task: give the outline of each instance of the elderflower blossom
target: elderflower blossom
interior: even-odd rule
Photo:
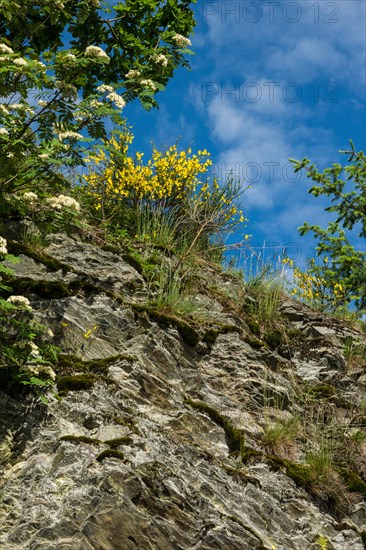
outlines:
[[[172,38],[173,41],[180,47],[190,46],[191,45],[191,41],[187,38],[177,33]]]
[[[31,349],[30,356],[33,358],[40,358],[41,356],[38,346],[33,342],[29,342],[29,345]]]
[[[62,141],[66,139],[82,139],[83,137],[81,134],[73,131],[64,131],[66,132],[61,132],[58,134],[58,138],[61,142]]]
[[[25,297],[24,296],[12,295],[7,300],[7,302],[17,307],[18,307],[31,310],[33,308],[31,308],[29,300]]]
[[[103,58],[109,61],[110,60],[109,56],[105,53],[103,49],[97,46],[91,45],[85,49],[84,55],[87,57],[99,58]]]
[[[51,380],[54,381],[56,380],[56,375],[53,369],[48,365],[39,365],[39,374],[42,374]]]
[[[26,192],[25,194],[24,192],[22,199],[31,204],[38,200],[38,196],[36,193],[32,192]]]
[[[125,74],[125,78],[128,79],[132,79],[140,77],[141,75],[140,71],[132,69]]]
[[[95,99],[94,99],[90,101],[90,106],[94,109],[100,107],[104,105],[103,103]]]
[[[4,115],[9,115],[9,112],[7,108],[2,104],[0,104],[0,113],[2,113]]]
[[[61,210],[65,207],[75,211],[80,211],[80,205],[76,200],[69,196],[63,195],[61,193],[61,195],[47,199],[46,202],[50,207],[57,210]]]
[[[24,365],[22,365],[19,370],[19,371],[28,375],[29,376],[33,376],[38,377],[39,375],[39,369],[40,365],[28,364]]]
[[[20,57],[13,60],[13,63],[18,66],[23,67],[29,66],[28,65],[28,63],[26,59]]]
[[[5,255],[8,253],[7,248],[7,242],[5,238],[1,237],[0,238],[0,254]]]
[[[124,108],[126,103],[125,102],[123,98],[121,96],[114,92],[110,92],[106,97],[111,101],[114,102],[117,107],[121,109],[123,109]]]
[[[48,104],[48,102],[44,100],[38,100],[37,102],[40,107],[46,107]]]
[[[41,160],[45,160],[49,159],[49,154],[45,153],[41,154],[39,156],[40,161]]]
[[[141,86],[147,87],[152,89],[153,91],[156,90],[156,86],[155,85],[151,79],[147,79],[145,80],[141,80],[140,82]]]
[[[0,52],[3,53],[8,54],[12,54],[15,52],[10,47],[2,43],[0,43]]]
[[[0,135],[7,136],[9,135],[9,133],[6,128],[0,128]]]
[[[164,67],[167,67],[168,63],[168,58],[163,54],[159,54],[155,56],[152,56],[152,61]]]
[[[103,84],[96,88],[99,93],[107,93],[114,92],[114,88],[112,86]]]

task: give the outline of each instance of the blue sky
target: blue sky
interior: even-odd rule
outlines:
[[[191,58],[192,71],[179,70],[165,91],[157,96],[161,109],[147,113],[137,104],[128,105],[124,112],[134,128],[136,147],[149,152],[151,140],[158,146],[172,145],[179,138],[182,147],[191,146],[196,150],[207,148],[211,153],[216,173],[224,179],[231,170],[243,180],[243,185],[253,186],[243,196],[243,209],[250,221],[245,231],[253,235],[251,243],[261,245],[264,241],[280,247],[295,243],[293,253],[301,264],[305,257],[314,253],[311,238],[300,238],[296,230],[304,221],[325,226],[330,218],[324,212],[325,200],[308,195],[309,180],[303,175],[295,176],[287,158],[309,158],[323,168],[333,162],[345,163],[346,157],[337,153],[342,149],[348,149],[350,138],[358,149],[365,149],[366,43],[366,3],[361,0],[314,1],[300,0],[295,2],[279,1],[198,0],[195,10],[197,25],[191,41],[195,56]],[[365,250],[365,243],[357,242],[360,248]]]

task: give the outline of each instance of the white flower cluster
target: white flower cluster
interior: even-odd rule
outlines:
[[[73,131],[64,131],[66,132],[61,132],[58,134],[58,138],[61,142],[62,141],[66,139],[82,139],[83,137],[81,134]]]
[[[0,254],[2,255],[6,255],[8,253],[7,248],[7,243],[6,239],[0,236]]]
[[[38,200],[38,196],[36,193],[32,192],[28,192],[24,193],[22,198],[27,202],[32,205],[34,202]]]
[[[191,45],[191,41],[187,38],[177,33],[172,38],[173,41],[180,47],[190,46]]]
[[[103,84],[96,88],[99,93],[107,93],[114,92],[114,88],[112,86]]]
[[[44,100],[38,100],[37,102],[40,107],[46,107],[48,104],[48,102]]]
[[[126,103],[125,102],[123,98],[115,92],[111,92],[106,96],[110,101],[114,102],[116,106],[120,109],[122,109],[124,108]]]
[[[11,54],[15,53],[14,52],[10,47],[5,44],[1,43],[0,44],[0,53]]]
[[[85,49],[84,55],[87,57],[99,58],[103,58],[109,62],[110,58],[109,57],[104,51],[103,49],[97,46],[91,45]]]
[[[23,365],[20,369],[20,371],[32,376],[39,377],[40,375],[50,379],[50,380],[55,381],[56,377],[56,375],[52,368],[48,365],[39,364],[39,365],[30,364],[28,365]]]
[[[99,0],[89,0],[91,5],[97,8],[101,7],[100,6],[100,4]]]
[[[45,160],[49,159],[49,154],[45,153],[41,154],[39,156],[40,161],[41,160]]]
[[[7,136],[9,135],[9,133],[7,129],[5,128],[0,128],[0,135]]]
[[[53,381],[55,381],[56,377],[56,375],[52,368],[48,365],[38,365],[39,373],[40,374],[44,376],[45,376]]]
[[[155,85],[151,79],[140,80],[140,85],[144,87],[147,87],[154,91],[156,90],[156,86]]]
[[[40,354],[38,346],[33,342],[29,342],[29,345],[31,349],[30,354],[31,357],[36,359],[41,358],[41,354]]]
[[[61,193],[61,195],[47,199],[46,202],[50,207],[56,210],[61,210],[65,207],[78,212],[80,211],[80,205],[76,200],[69,196],[63,195]]]
[[[30,302],[29,301],[26,297],[22,296],[12,295],[7,300],[7,302],[17,307],[20,307],[24,309],[28,309],[31,310]]]
[[[152,61],[159,65],[160,65],[163,67],[167,67],[168,63],[168,58],[163,54],[157,54],[156,56],[152,56]]]
[[[132,79],[140,77],[141,75],[140,71],[132,69],[125,74],[125,78],[128,79]]]
[[[0,112],[4,115],[9,115],[9,112],[7,108],[2,104],[0,104]]]
[[[13,60],[13,63],[18,66],[23,67],[29,66],[28,65],[28,63],[26,59],[20,57]]]
[[[90,106],[95,109],[96,108],[100,107],[104,105],[103,103],[95,99],[92,99],[90,102]]]

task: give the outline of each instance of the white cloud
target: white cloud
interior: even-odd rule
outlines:
[[[357,0],[338,2],[321,1],[313,3],[303,0],[279,3],[275,10],[273,23],[269,19],[268,9],[260,1],[252,3],[217,0],[207,4],[212,13],[206,12],[207,33],[201,31],[197,38],[198,52],[194,63],[199,79],[191,88],[189,96],[191,103],[210,131],[211,138],[219,151],[217,169],[224,177],[231,169],[235,175],[246,176],[253,180],[259,172],[258,181],[252,181],[252,188],[243,197],[244,208],[248,214],[261,219],[261,233],[269,235],[296,234],[296,228],[305,221],[326,225],[325,200],[310,197],[307,191],[311,183],[304,175],[297,181],[289,181],[295,176],[288,164],[288,157],[301,158],[305,156],[318,163],[321,169],[327,164],[338,161],[337,150],[347,147],[349,136],[335,134],[333,122],[338,119],[351,120],[357,109],[360,114],[364,110],[365,76],[365,30],[366,4]],[[245,20],[245,5],[257,4],[262,10],[262,17],[255,23]],[[301,13],[300,21],[293,23],[285,20],[296,15],[294,11],[282,12],[290,4],[299,6]],[[252,100],[256,85],[262,94],[257,102]],[[297,86],[289,86],[292,81],[300,88],[298,100],[292,101]],[[228,10],[235,9],[238,4],[240,10],[239,14],[229,14]],[[249,83],[255,84],[248,90]]]
[[[316,79],[331,79],[354,88],[360,95],[364,94],[360,84],[365,82],[365,30],[366,4],[357,0],[337,2],[322,1],[313,3],[306,0],[277,3],[271,18],[268,4],[216,0],[215,10],[209,9],[205,17],[208,29],[202,54],[208,54],[205,60],[199,52],[198,60],[205,64],[209,56],[211,69],[211,78],[227,78],[235,72],[239,80],[258,79],[262,78],[264,72],[276,80],[285,78],[289,81],[294,80],[304,83]],[[261,17],[254,23],[249,20],[254,17],[245,11],[248,4],[261,5]],[[291,8],[291,4],[299,6],[299,20],[291,24],[290,19],[296,19],[296,14]],[[235,5],[239,11],[236,15],[228,13]],[[197,45],[204,43],[200,33]]]

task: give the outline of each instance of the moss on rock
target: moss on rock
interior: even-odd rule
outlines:
[[[57,384],[58,390],[60,395],[63,395],[70,391],[78,391],[87,390],[91,388],[94,384],[96,380],[96,376],[88,374],[80,374],[82,375],[66,376],[57,379]]]
[[[174,315],[165,313],[147,305],[141,304],[131,304],[131,308],[138,313],[145,313],[152,319],[165,328],[173,325],[178,331],[183,340],[190,346],[193,347],[199,342],[200,338],[198,333],[193,326],[183,319]]]
[[[235,325],[227,324],[221,324],[216,327],[211,327],[205,330],[202,341],[213,345],[220,334],[226,334],[235,332],[239,334],[241,333],[240,328]]]
[[[96,459],[98,462],[102,462],[104,459],[109,458],[115,458],[120,460],[124,460],[124,453],[118,450],[114,449],[106,449],[99,454]]]
[[[244,436],[241,430],[234,427],[230,421],[220,414],[217,410],[203,402],[193,400],[189,398],[185,398],[184,401],[195,409],[199,411],[208,415],[213,422],[224,429],[226,440],[230,453],[238,452],[240,453],[243,448],[243,442]]]
[[[59,438],[60,441],[67,441],[77,443],[83,443],[95,445],[99,445],[103,442],[97,439],[84,436],[64,435]]]
[[[116,449],[117,448],[121,445],[129,445],[133,443],[133,442],[132,438],[128,436],[123,436],[125,437],[116,438],[104,441],[103,443],[107,445],[112,449]]]
[[[355,472],[346,468],[339,468],[339,472],[348,489],[352,492],[356,492],[362,494],[365,498],[366,494],[366,482]]]
[[[135,361],[134,357],[128,354],[118,354],[104,358],[88,360],[84,361],[75,355],[67,354],[61,354],[58,356],[57,371],[63,375],[72,374],[76,370],[80,371],[81,370],[90,373],[104,374],[107,369],[113,364],[119,361],[125,360],[131,362]]]

